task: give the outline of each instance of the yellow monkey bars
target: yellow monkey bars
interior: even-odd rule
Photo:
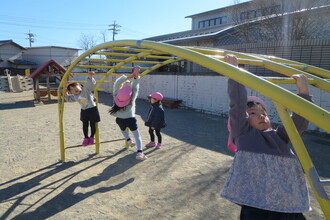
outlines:
[[[104,83],[112,83],[113,81],[107,80],[108,76],[130,72],[135,64],[140,65],[142,70],[141,77],[162,66],[181,60],[187,60],[205,67],[213,71],[233,79],[242,84],[273,100],[279,115],[285,127],[315,195],[327,219],[330,219],[330,200],[324,189],[324,185],[330,182],[320,180],[312,161],[290,117],[288,110],[293,111],[302,116],[320,128],[330,133],[330,112],[314,104],[307,101],[273,83],[294,83],[294,80],[284,77],[259,77],[254,75],[246,70],[237,68],[224,62],[223,63],[224,55],[230,53],[236,55],[240,64],[245,64],[259,66],[282,74],[286,76],[290,76],[294,74],[305,74],[309,79],[310,84],[326,92],[330,92],[330,71],[293,61],[264,55],[240,53],[231,51],[211,48],[193,47],[182,47],[149,41],[124,40],[120,41],[114,41],[101,44],[87,51],[77,58],[71,65],[66,72],[59,86],[58,96],[61,160],[65,160],[65,150],[71,148],[79,146],[65,147],[64,140],[64,126],[63,122],[64,108],[64,96],[65,86],[70,75],[87,75],[88,70],[95,70],[102,78],[98,80],[94,93],[98,99],[98,91],[109,90],[99,88]],[[98,126],[97,128],[95,145],[96,153],[99,153],[100,142]]]

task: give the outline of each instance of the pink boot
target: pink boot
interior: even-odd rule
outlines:
[[[159,142],[156,146],[157,149],[160,149],[162,146],[161,142],[160,144]]]
[[[155,147],[156,145],[156,143],[154,142],[149,142],[149,143],[144,146],[147,147]]]
[[[89,140],[88,146],[89,145],[93,145],[94,143],[95,138],[94,137],[90,137]]]
[[[89,138],[84,138],[82,144],[82,146],[87,146],[89,143]]]

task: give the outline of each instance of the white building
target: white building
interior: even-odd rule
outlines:
[[[37,64],[33,62],[23,59],[23,55],[26,50],[25,48],[17,44],[11,40],[2,40],[4,41],[0,41],[0,74],[13,72],[12,71],[12,70],[17,69],[21,69],[21,70],[34,68],[33,67]]]
[[[54,60],[59,64],[64,67],[68,67],[78,56],[79,49],[73,48],[62,47],[54,46],[45,46],[41,47],[28,47],[24,53],[23,56],[24,59],[37,63],[37,68],[39,67],[50,60]]]
[[[32,72],[44,64],[51,60],[55,60],[59,64],[65,68],[69,66],[78,56],[79,49],[75,48],[60,47],[54,46],[35,47],[31,47],[25,48],[16,43],[12,40],[2,40],[0,43],[0,74],[4,74],[4,72],[8,72],[16,74],[20,74],[24,75],[26,68]]]

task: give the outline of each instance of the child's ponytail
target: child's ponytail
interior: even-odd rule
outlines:
[[[109,111],[110,114],[114,114],[120,110],[125,110],[126,108],[126,106],[122,107],[120,107],[115,104],[114,104]]]

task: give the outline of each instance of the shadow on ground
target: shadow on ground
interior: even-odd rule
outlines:
[[[11,219],[46,219],[62,211],[95,194],[107,192],[120,189],[133,182],[134,182],[134,178],[127,177],[127,180],[115,185],[104,187],[100,187],[85,193],[74,193],[74,190],[78,187],[87,187],[94,186],[103,181],[106,181],[115,176],[123,173],[138,163],[133,154],[125,155],[107,167],[99,174],[88,179],[77,182],[73,182],[66,187],[63,185],[70,183],[72,179],[81,173],[124,152],[124,149],[112,155],[104,157],[92,158],[96,155],[91,155],[84,159],[77,162],[57,163],[48,166],[22,176],[0,184],[0,186],[11,185],[6,188],[0,190],[0,203],[5,202],[11,202],[11,206],[0,218],[1,219],[6,219],[18,206],[22,205],[24,199],[33,194],[38,194],[38,192],[47,189],[51,189],[48,193],[39,199],[34,203],[30,204],[26,204],[26,208],[19,214]],[[46,185],[41,184],[42,181],[60,173],[68,169],[92,160],[97,161],[79,170],[57,179]],[[61,189],[60,193],[51,199],[34,209],[34,206],[40,203],[44,199],[59,189]],[[29,176],[35,176],[27,181],[22,181],[22,179],[29,178]],[[29,212],[30,208],[35,210]],[[40,173],[38,176],[34,174]]]

